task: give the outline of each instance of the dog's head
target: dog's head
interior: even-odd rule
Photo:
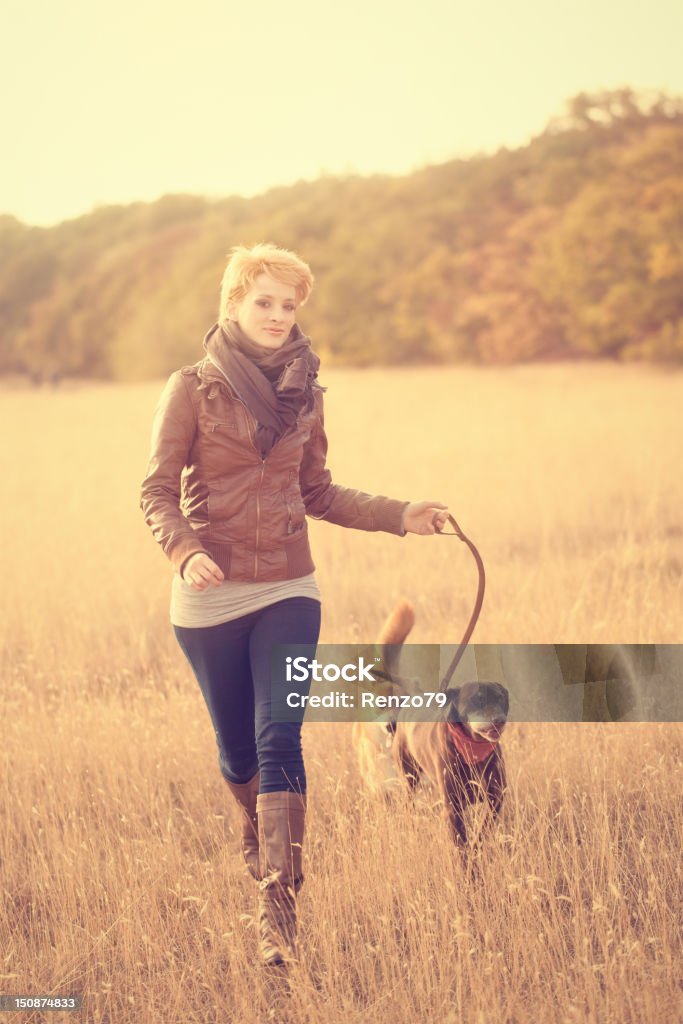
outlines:
[[[506,723],[509,710],[509,698],[507,689],[498,682],[468,682],[459,687],[447,691],[446,717],[449,723],[460,723],[473,738],[497,742],[500,738]]]

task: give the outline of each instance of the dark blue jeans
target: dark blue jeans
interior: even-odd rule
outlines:
[[[175,635],[197,678],[213,723],[218,747],[220,769],[225,778],[234,783],[245,783],[260,770],[260,793],[283,791],[305,792],[306,784],[301,743],[301,722],[271,722],[271,700],[274,686],[289,687],[284,678],[271,681],[271,648],[279,644],[316,645],[319,637],[321,613],[319,601],[304,597],[294,597],[279,602],[235,620],[209,627],[193,628],[174,626]]]

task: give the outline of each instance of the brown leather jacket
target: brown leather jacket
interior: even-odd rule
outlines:
[[[309,545],[306,515],[356,529],[402,534],[401,517],[407,503],[335,485],[326,466],[327,441],[323,424],[322,388],[314,383],[314,409],[300,413],[296,426],[284,434],[264,459],[254,444],[255,419],[220,371],[207,357],[172,374],[159,400],[154,417],[150,461],[142,484],[140,506],[156,540],[179,573],[190,555],[205,551],[219,566],[227,579],[259,581],[291,579],[310,573],[314,568]]]

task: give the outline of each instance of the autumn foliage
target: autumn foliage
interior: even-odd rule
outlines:
[[[0,373],[27,373],[37,380],[76,376],[130,380],[157,377],[199,357],[201,338],[216,317],[220,276],[230,246],[268,240],[295,250],[311,263],[318,283],[300,321],[329,365],[478,363],[497,364],[541,359],[612,358],[623,360],[683,361],[683,99],[639,96],[627,89],[572,98],[565,113],[523,148],[426,167],[406,177],[328,177],[272,190],[254,198],[211,199],[169,194],[156,202],[104,207],[51,228],[28,227],[10,216],[0,217],[0,338]]]

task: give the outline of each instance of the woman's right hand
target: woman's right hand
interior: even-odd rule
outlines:
[[[181,575],[183,580],[190,585],[193,590],[203,591],[211,584],[219,586],[224,579],[224,574],[217,564],[206,554],[202,552],[198,552],[190,557],[183,567]]]

